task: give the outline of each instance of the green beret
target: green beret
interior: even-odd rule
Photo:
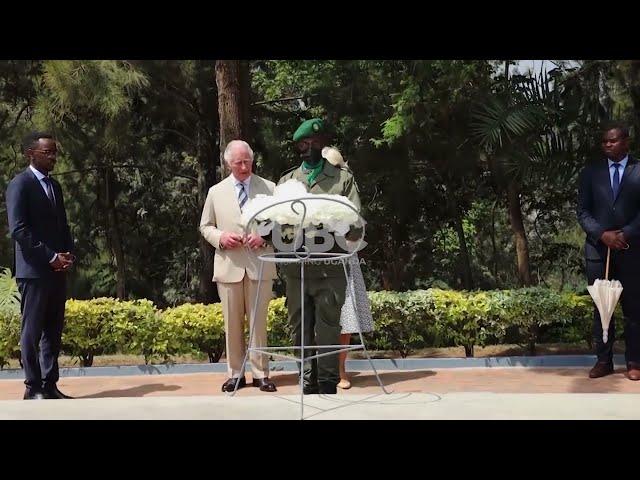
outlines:
[[[319,118],[315,118],[313,119],[307,120],[302,123],[295,132],[293,136],[293,141],[296,142],[305,138],[325,132],[325,126],[323,120]]]

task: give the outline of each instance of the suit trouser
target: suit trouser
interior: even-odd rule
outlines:
[[[612,250],[610,260],[609,279],[619,280],[622,284],[623,288],[620,301],[624,318],[625,354],[625,359],[627,363],[631,362],[640,364],[640,255],[636,252],[631,253],[627,250],[617,251]],[[602,326],[598,310],[594,307],[593,337],[596,353],[600,362],[611,362],[613,357],[613,346],[615,339],[615,316],[611,321],[608,332],[608,340],[606,344],[602,341]],[[605,279],[606,260],[587,260],[586,262],[586,269],[589,285],[592,285],[595,279]]]
[[[272,287],[272,280],[259,282],[251,279],[246,273],[242,281],[233,283],[217,283],[225,323],[227,364],[229,377],[240,377],[243,373],[241,369],[246,352],[245,329],[245,319],[249,319],[249,326],[254,325],[251,348],[267,347],[267,331],[266,326],[268,306],[271,299]],[[253,378],[258,379],[268,377],[269,373],[269,356],[253,351],[250,355],[249,361]],[[258,290],[260,294],[256,314],[255,321],[251,318]]]
[[[304,345],[338,345],[341,329],[340,320],[341,308],[345,301],[346,281],[343,277],[315,278],[305,278],[304,293]],[[335,386],[339,382],[338,355],[334,354],[304,362],[304,386],[310,386],[326,384]],[[287,304],[289,315],[289,321],[293,331],[293,341],[296,346],[301,346],[301,320],[302,308],[300,278],[286,276],[286,284]],[[318,350],[305,348],[305,357],[317,354]],[[326,353],[336,349],[321,349],[318,353]]]
[[[60,352],[66,300],[66,275],[62,273],[53,273],[50,277],[33,279],[17,279],[18,286],[21,294],[21,309],[22,317],[20,345],[21,349],[21,359],[25,374],[25,383],[30,389],[39,390],[43,387],[54,386],[59,379],[58,357]]]

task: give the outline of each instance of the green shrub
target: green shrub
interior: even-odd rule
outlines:
[[[285,297],[280,297],[271,300],[269,304],[267,316],[267,334],[269,346],[292,346],[292,330],[288,318],[288,311]]]
[[[102,302],[109,310],[109,321],[106,326],[105,337],[105,343],[115,345],[118,352],[128,354],[143,355],[146,365],[154,358],[160,358],[165,362],[170,361],[168,350],[168,340],[161,335],[162,317],[160,313],[152,302],[148,300],[123,301],[111,299],[96,299]]]
[[[83,367],[91,366],[96,355],[115,353],[117,349],[117,345],[114,340],[109,328],[114,318],[114,311],[117,307],[116,300],[108,298],[98,298],[90,300],[78,300],[68,299],[65,306],[65,323],[62,336],[62,351],[66,354],[79,359]]]
[[[507,325],[517,329],[530,355],[535,355],[537,342],[542,328],[555,324],[565,324],[570,321],[563,306],[562,295],[551,290],[537,287],[503,291],[505,300],[501,315]]]
[[[475,346],[504,342],[510,331],[517,342],[527,346],[529,353],[534,354],[539,340],[565,342],[585,341],[590,344],[593,303],[589,296],[572,293],[559,293],[538,287],[527,289],[471,292],[433,289],[402,292],[368,292],[374,319],[374,332],[366,334],[365,340],[369,350],[395,350],[403,359],[417,349],[439,346],[442,340],[449,345],[465,347],[466,356],[473,356]],[[224,322],[220,305],[186,304],[160,312],[149,300],[122,301],[110,298],[98,298],[90,300],[67,300],[66,319],[62,341],[63,353],[79,358],[83,366],[91,366],[96,355],[119,353],[143,355],[146,363],[156,358],[168,363],[177,355],[195,354],[206,355],[211,363],[219,361],[225,346]],[[4,303],[12,306],[0,309],[0,368],[6,365],[9,358],[19,358],[20,316],[15,301]],[[269,346],[291,346],[291,334],[285,298],[276,298],[269,302],[267,324]]]
[[[224,322],[221,305],[217,304],[206,305],[202,304],[184,304],[177,307],[168,309],[162,312],[162,324],[160,336],[166,343],[166,352],[167,356],[190,354],[205,353],[211,363],[218,362],[224,352],[225,344],[225,337]]]
[[[391,350],[396,351],[405,359],[413,350],[425,347],[425,339],[433,334],[433,315],[429,308],[430,304],[430,295],[426,289],[406,292],[391,292],[387,291],[375,292],[369,292],[369,297],[374,323],[374,332],[366,337],[372,338],[371,348],[378,350]]]
[[[8,365],[8,360],[12,358],[20,358],[20,349],[19,345],[21,328],[21,318],[19,313],[10,312],[6,310],[0,310],[0,370],[4,368],[4,366]]]
[[[430,307],[438,329],[445,337],[453,340],[455,345],[464,346],[466,357],[472,357],[474,353],[474,346],[485,346],[489,339],[500,339],[504,337],[505,327],[501,317],[501,309],[505,303],[503,295],[495,295],[491,292],[471,292],[430,289]]]

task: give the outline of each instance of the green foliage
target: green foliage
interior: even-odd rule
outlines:
[[[130,301],[123,301],[111,299],[97,299],[109,309],[110,317],[105,332],[107,340],[116,345],[121,353],[143,355],[146,363],[155,358],[160,358],[166,362],[169,358],[169,341],[161,335],[162,323],[162,317],[153,303],[146,299]]]
[[[62,350],[67,354],[80,360],[82,366],[88,367],[92,365],[94,356],[109,353],[115,353],[117,345],[113,336],[109,329],[111,324],[117,316],[128,309],[120,305],[117,301],[107,298],[99,298],[86,301],[71,299],[67,300],[65,308],[65,324],[62,337]]]
[[[0,310],[0,369],[1,369],[8,364],[8,360],[12,358],[19,358],[20,352],[19,344],[21,328],[21,319],[19,313],[12,312],[5,310]]]
[[[593,303],[589,296],[569,292],[561,293],[541,288],[466,292],[432,288],[405,292],[368,292],[375,325],[374,331],[365,335],[368,349],[394,351],[404,358],[417,349],[447,345],[464,347],[467,356],[474,356],[474,347],[505,342],[510,332],[517,341],[527,345],[531,354],[535,354],[535,346],[541,339],[552,342],[590,341]],[[224,321],[220,304],[186,304],[160,311],[148,300],[122,301],[110,298],[98,298],[91,300],[68,300],[66,304],[66,318],[62,347],[63,353],[79,358],[83,366],[91,366],[95,355],[119,353],[143,355],[146,363],[156,359],[166,363],[181,355],[206,355],[211,363],[219,361],[225,346]],[[270,346],[291,346],[291,330],[288,322],[286,299],[281,297],[270,301],[267,320],[268,342]],[[19,358],[20,318],[18,314],[0,311],[0,365],[6,365],[9,358]]]
[[[52,60],[44,62],[43,82],[50,97],[40,96],[41,101],[47,100],[44,105],[39,105],[39,115],[45,115],[54,114],[57,121],[64,121],[67,115],[74,120],[78,119],[80,109],[95,113],[107,119],[112,119],[131,107],[132,103],[131,91],[148,85],[149,81],[144,74],[135,68],[131,62],[123,61],[97,60],[86,61],[76,60]]]
[[[166,355],[194,354],[205,353],[210,362],[218,362],[225,348],[225,340],[224,321],[220,304],[205,305],[201,304],[185,304],[177,307],[168,309],[162,312],[162,325],[160,335],[167,342]]]
[[[168,359],[168,342],[160,335],[162,323],[161,317],[153,303],[147,300],[123,301],[111,298],[97,298],[87,301],[69,299],[66,304],[66,320],[62,341],[62,349],[65,353],[80,359],[83,366],[91,366],[95,355],[106,354],[118,352],[143,355],[147,364],[152,358]]]
[[[0,273],[0,313],[15,314],[19,314],[20,310],[21,296],[16,282],[11,273],[10,269],[6,268]]]
[[[504,192],[505,181],[518,179],[518,195],[529,251],[532,283],[555,289],[578,288],[584,281],[581,246],[585,238],[575,219],[575,173],[599,152],[598,125],[603,118],[618,117],[640,127],[640,61],[586,60],[573,65],[560,62],[558,68],[542,76],[504,75],[505,61],[476,60],[403,60],[258,60],[250,62],[252,76],[249,96],[250,142],[255,151],[257,173],[272,180],[300,160],[290,138],[301,120],[322,115],[334,128],[331,140],[342,152],[358,182],[367,226],[367,247],[360,256],[367,262],[363,272],[369,289],[403,291],[445,284],[463,290],[513,288],[519,285],[515,264],[516,250]],[[211,261],[197,228],[208,187],[215,184],[219,153],[218,99],[214,60],[9,60],[0,62],[0,190],[4,192],[8,181],[27,165],[20,151],[20,138],[31,129],[51,129],[60,141],[60,152],[54,174],[62,185],[79,261],[68,279],[73,298],[120,296],[124,299],[148,298],[161,308],[187,303],[216,301],[210,291]],[[0,237],[0,265],[9,265],[13,252],[9,237]],[[0,203],[0,223],[6,234],[6,207]]]
[[[20,313],[20,302],[21,296],[15,280],[12,276],[10,270],[6,267],[0,274],[0,369],[7,365],[10,358],[19,358],[19,343],[21,326]]]
[[[474,356],[474,346],[485,346],[491,338],[497,343],[504,335],[505,329],[500,317],[505,306],[501,295],[492,295],[493,292],[467,292],[431,289],[430,294],[431,308],[438,330],[446,337],[453,341],[455,345],[460,345],[464,347],[466,356]]]
[[[269,304],[267,315],[267,341],[270,346],[282,346],[292,345],[292,331],[288,319],[288,311],[285,297],[280,297],[271,300]]]
[[[554,324],[564,324],[571,319],[566,313],[577,313],[581,315],[582,311],[572,308],[568,312],[560,293],[537,287],[502,292],[505,297],[505,304],[502,312],[505,323],[510,327],[516,328],[521,338],[525,343],[530,354],[535,355],[535,345],[539,338],[541,329]]]
[[[369,296],[372,314],[375,322],[375,328],[371,335],[374,349],[397,351],[404,359],[415,349],[424,346],[428,338],[433,334],[430,330],[433,326],[433,313],[429,307],[430,291],[418,290],[406,292],[369,292]]]

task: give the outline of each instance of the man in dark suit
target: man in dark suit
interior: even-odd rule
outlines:
[[[586,270],[589,286],[598,278],[604,279],[607,248],[611,249],[609,279],[619,280],[623,287],[621,302],[625,322],[624,331],[626,348],[625,355],[629,379],[640,380],[640,167],[637,160],[629,154],[629,129],[624,124],[614,123],[603,128],[602,147],[605,158],[586,166],[580,177],[577,213],[578,221],[587,235],[585,244]],[[597,309],[595,309],[593,328],[593,335],[597,357],[597,362],[588,375],[593,379],[613,373],[613,349],[615,326],[613,318],[610,324],[607,344],[602,341],[602,327]]]
[[[49,174],[55,166],[57,151],[56,143],[52,135],[42,132],[34,132],[26,136],[22,144],[23,152],[30,164],[27,169],[15,176],[9,184],[6,193],[6,201],[10,234],[15,243],[15,275],[22,297],[21,356],[25,374],[26,391],[23,399],[59,399],[70,398],[60,392],[56,385],[59,378],[58,357],[60,350],[66,298],[66,273],[73,263],[73,244],[64,206],[62,190],[58,182],[50,178]]]

